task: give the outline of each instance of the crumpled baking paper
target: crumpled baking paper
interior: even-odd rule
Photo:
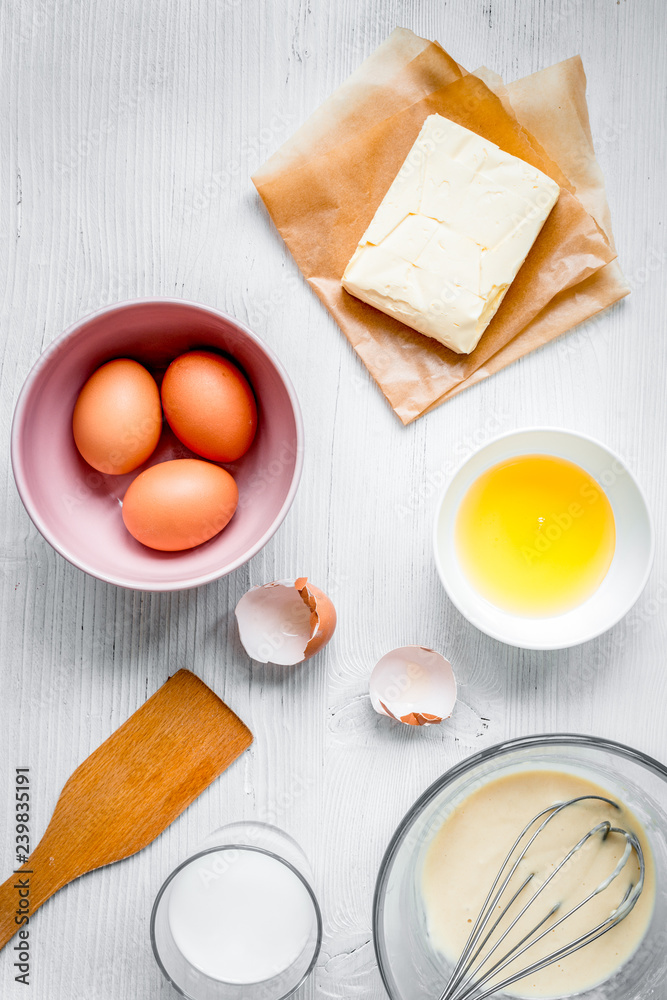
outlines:
[[[585,76],[578,56],[508,85],[486,68],[469,74],[438,45],[398,28],[362,65],[252,177],[258,191],[304,276],[336,320],[401,420],[406,424],[468,386],[480,381],[626,295],[629,290],[617,263],[603,178],[594,154],[585,96]],[[547,173],[561,186],[561,195],[499,309],[473,353],[461,356],[348,294],[339,284],[346,264],[416,138],[426,116],[436,112],[462,124]]]

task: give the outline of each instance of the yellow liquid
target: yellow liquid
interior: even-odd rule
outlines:
[[[499,608],[524,616],[551,616],[570,610],[585,601],[601,584],[610,566],[615,548],[615,522],[611,506],[605,492],[585,470],[566,460],[548,455],[524,455],[504,461],[484,472],[468,490],[458,511],[455,529],[458,556],[465,573],[476,590]]]

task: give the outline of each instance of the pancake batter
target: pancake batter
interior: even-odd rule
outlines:
[[[620,809],[598,800],[588,800],[566,808],[541,832],[504,893],[503,906],[532,871],[536,875],[501,927],[505,929],[557,865],[588,831],[607,818],[613,825],[636,834],[643,848],[646,868],[644,889],[633,910],[620,924],[594,942],[557,963],[513,984],[506,992],[523,997],[565,997],[592,987],[609,978],[634,954],[649,926],[655,898],[655,875],[650,849],[642,825],[616,796],[592,782],[564,771],[518,771],[488,782],[463,801],[441,826],[428,850],[423,869],[422,884],[429,934],[437,949],[453,962],[461,953],[503,861],[525,825],[543,809],[578,796],[595,795],[612,799]],[[609,877],[621,858],[626,845],[625,837],[610,834],[605,841],[600,834],[591,839],[550,883],[513,930],[514,940],[519,940],[548,914],[554,902],[563,902],[558,913],[550,919],[552,924]],[[567,944],[608,917],[621,901],[630,883],[637,883],[639,867],[634,851],[620,875],[601,893],[502,973],[503,978]],[[494,956],[496,960],[508,951],[509,937]]]

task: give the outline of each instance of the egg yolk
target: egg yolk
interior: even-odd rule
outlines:
[[[581,604],[599,587],[609,569],[615,549],[615,525],[613,511],[605,492],[589,474],[577,465],[561,458],[544,455],[526,455],[503,461],[485,472],[471,485],[460,506],[455,525],[457,554],[463,570],[478,593],[500,608],[519,615],[536,617],[560,614]]]

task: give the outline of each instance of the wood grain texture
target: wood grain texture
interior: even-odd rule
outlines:
[[[236,715],[194,673],[181,668],[73,772],[62,790],[46,831],[29,859],[0,886],[0,949],[16,933],[17,891],[24,872],[31,914],[64,885],[97,868],[124,859],[148,845],[252,743],[252,734]]]
[[[0,408],[3,448],[0,616],[0,871],[14,867],[14,769],[31,766],[32,843],[41,837],[65,780],[176,668],[189,667],[222,697],[255,732],[255,743],[223,780],[214,783],[145,851],[61,890],[31,926],[31,992],[15,982],[11,947],[0,953],[0,994],[4,1000],[130,1000],[173,996],[154,966],[147,933],[150,908],[161,882],[215,827],[236,819],[273,821],[296,837],[311,858],[326,922],[319,968],[300,996],[382,1000],[371,940],[371,894],[382,854],[398,820],[425,786],[456,761],[501,739],[543,731],[581,731],[619,739],[667,761],[665,646],[667,642],[665,311],[667,139],[664,118],[667,29],[663,0],[163,0],[35,0],[20,4],[2,0],[0,307],[3,335]],[[410,427],[402,428],[333,322],[303,281],[251,186],[250,174],[398,24],[440,41],[465,66],[487,65],[510,80],[580,52],[588,77],[592,131],[608,189],[619,256],[634,291],[621,305],[463,394]],[[87,311],[112,301],[151,294],[180,296],[216,306],[249,323],[279,355],[293,379],[305,414],[307,450],[302,484],[293,509],[271,543],[238,573],[196,591],[171,594],[129,593],[87,578],[54,553],[31,525],[14,490],[7,445],[13,407],[21,384],[44,345]],[[596,435],[625,457],[645,489],[657,523],[656,567],[634,612],[609,633],[577,649],[547,654],[510,649],[474,631],[444,598],[432,561],[429,536],[437,494],[460,460],[478,444],[504,430],[543,422]],[[275,670],[249,662],[238,641],[232,607],[250,584],[308,574],[336,603],[339,624],[333,643],[301,668]],[[373,663],[391,647],[417,642],[446,652],[457,673],[460,698],[450,724],[409,730],[374,714],[366,696]]]

